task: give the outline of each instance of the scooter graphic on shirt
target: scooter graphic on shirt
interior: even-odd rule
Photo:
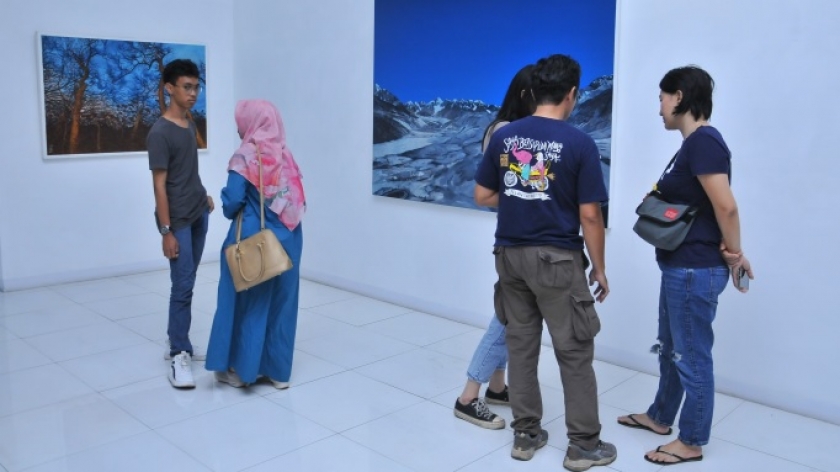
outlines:
[[[547,190],[549,186],[549,180],[554,180],[554,174],[549,172],[551,162],[545,159],[542,152],[538,152],[533,156],[538,161],[533,165],[531,165],[530,153],[519,151],[520,155],[514,154],[519,163],[510,163],[509,168],[504,177],[504,182],[507,187],[514,187],[518,181],[525,187],[530,187],[541,192]],[[528,159],[524,158],[527,153]]]

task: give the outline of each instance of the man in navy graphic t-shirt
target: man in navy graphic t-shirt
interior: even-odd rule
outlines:
[[[495,302],[497,315],[506,327],[509,362],[510,401],[513,412],[514,443],[511,455],[515,459],[530,460],[536,450],[547,443],[548,433],[541,428],[542,404],[537,371],[543,320],[548,327],[557,360],[560,365],[565,399],[569,445],[563,466],[570,470],[585,470],[592,466],[610,464],[616,457],[616,447],[600,440],[596,379],[593,368],[594,338],[601,328],[589,286],[597,284],[595,292],[598,301],[603,301],[609,292],[604,263],[604,227],[600,204],[607,200],[597,147],[591,137],[566,122],[576,103],[581,73],[580,64],[566,55],[553,55],[538,62],[533,72],[531,92],[538,106],[533,115],[512,123],[494,133],[476,173],[475,199],[478,205],[498,207],[495,253],[499,282],[496,287]],[[588,261],[583,251],[585,245],[592,264],[588,284],[585,271]]]

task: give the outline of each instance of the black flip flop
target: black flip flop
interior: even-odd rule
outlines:
[[[678,464],[688,462],[702,461],[703,455],[698,456],[689,458],[684,458],[676,454],[661,450],[662,445],[656,448],[656,452],[668,455],[673,457],[678,460],[671,462],[652,459],[645,454],[644,457],[647,461],[655,464],[664,466]]]
[[[649,431],[655,434],[660,435],[666,436],[672,434],[672,429],[673,428],[669,427],[666,433],[661,433],[654,430],[650,427],[640,423],[635,419],[633,413],[626,416],[634,423],[626,423],[619,421],[617,421],[620,425],[631,428],[644,430]]]

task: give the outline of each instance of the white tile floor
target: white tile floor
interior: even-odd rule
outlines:
[[[560,470],[565,448],[562,391],[551,351],[546,349],[539,369],[545,406],[544,425],[550,434],[549,444],[528,463],[510,459],[511,431],[486,431],[455,418],[450,409],[463,384],[465,369],[483,330],[307,281],[302,282],[297,348],[291,389],[279,392],[266,383],[240,390],[217,384],[200,362],[194,365],[198,388],[192,391],[174,391],[164,377],[167,365],[162,358],[165,335],[168,271],[142,274],[12,293],[0,293],[0,472],[197,471],[388,471],[473,471]],[[717,394],[712,441],[705,449],[706,460],[677,467],[685,472],[773,472],[840,471],[840,427],[726,396]],[[666,441],[662,438],[615,424],[615,416],[644,409],[656,388],[656,377],[596,361],[604,439],[616,443],[620,458],[606,470],[629,472],[665,470],[642,460],[643,453]],[[201,266],[194,302],[193,342],[206,347],[215,304],[219,265],[212,263]],[[511,422],[510,408],[495,407],[498,413]]]

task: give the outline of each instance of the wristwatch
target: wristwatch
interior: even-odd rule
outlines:
[[[171,227],[168,225],[164,225],[159,228],[159,231],[161,235],[165,235],[171,232]]]

